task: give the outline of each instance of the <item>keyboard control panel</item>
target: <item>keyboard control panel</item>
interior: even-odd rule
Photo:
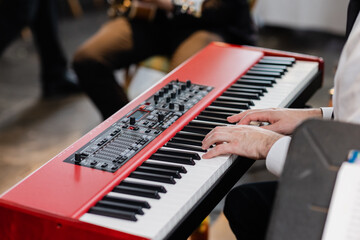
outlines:
[[[190,109],[210,92],[213,88],[208,86],[193,84],[189,79],[185,82],[174,80],[169,83],[152,96],[142,103],[73,154],[63,161],[65,162],[110,172],[116,171],[149,143],[170,126],[180,117]]]

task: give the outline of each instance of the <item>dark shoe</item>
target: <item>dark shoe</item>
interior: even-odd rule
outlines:
[[[66,97],[70,95],[79,93],[82,91],[81,90],[77,83],[76,75],[73,73],[69,71],[65,72],[60,78],[59,76],[51,77],[48,76],[44,79],[42,79],[43,86],[42,91],[42,98],[45,99],[56,99]]]

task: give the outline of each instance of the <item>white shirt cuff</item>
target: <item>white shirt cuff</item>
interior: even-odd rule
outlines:
[[[330,120],[332,117],[333,112],[333,108],[331,107],[323,107],[319,108],[321,109],[323,117],[323,119],[328,120]]]
[[[291,139],[292,138],[288,136],[284,136],[274,143],[269,152],[266,159],[266,166],[268,170],[272,173],[277,176],[281,175],[286,158],[288,149]]]

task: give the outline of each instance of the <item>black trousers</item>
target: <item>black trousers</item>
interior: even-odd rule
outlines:
[[[124,17],[119,17],[108,22],[93,36],[89,39],[76,51],[73,62],[73,67],[77,75],[81,87],[86,92],[105,119],[112,115],[128,102],[126,94],[124,90],[117,82],[113,74],[114,70],[123,68],[157,54],[166,55],[170,57],[170,68],[173,68],[213,41],[223,41],[222,37],[213,32],[197,30],[192,28],[172,28],[170,19],[163,22],[156,22],[130,21]]]
[[[29,26],[32,31],[37,49],[40,56],[42,76],[42,80],[51,81],[57,81],[66,72],[67,62],[60,43],[58,35],[57,22],[57,15],[56,0],[0,0],[0,54],[19,36],[21,31],[25,26]],[[47,82],[42,84],[49,84]]]
[[[265,239],[268,223],[278,183],[276,182],[262,182],[260,183],[255,183],[238,186],[232,189],[227,196],[225,202],[224,213],[229,222],[231,228],[238,240],[259,240]]]

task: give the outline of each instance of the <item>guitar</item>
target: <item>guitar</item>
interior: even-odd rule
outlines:
[[[139,19],[148,21],[152,21],[154,19],[157,7],[155,4],[141,1],[142,0],[108,0],[110,7],[108,11],[108,15],[113,18],[119,16],[123,16],[127,17],[131,19]],[[175,14],[188,14],[192,15],[196,17],[201,17],[202,7],[204,0],[172,0],[175,10]]]

